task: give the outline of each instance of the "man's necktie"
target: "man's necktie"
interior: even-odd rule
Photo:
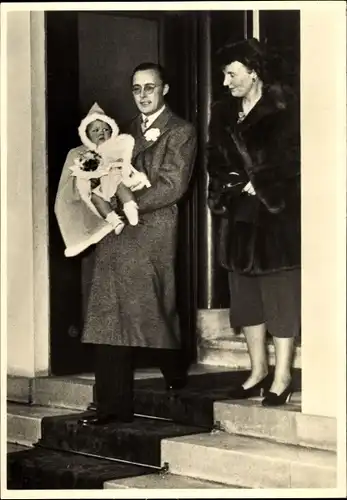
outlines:
[[[147,117],[145,118],[144,118],[141,124],[142,133],[143,132],[145,132],[146,128],[147,130],[148,124],[149,119]]]

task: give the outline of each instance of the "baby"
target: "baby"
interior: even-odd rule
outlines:
[[[135,170],[131,165],[131,157],[134,144],[134,140],[130,135],[124,134],[119,135],[119,130],[114,120],[107,116],[98,105],[94,104],[88,114],[82,121],[78,130],[83,145],[87,147],[87,151],[81,153],[79,158],[71,169],[76,178],[76,183],[81,196],[92,209],[96,209],[98,213],[102,217],[114,227],[116,234],[120,234],[124,227],[124,223],[119,215],[114,211],[110,201],[114,194],[121,204],[124,214],[131,225],[138,225],[138,208],[133,193],[126,184],[133,174],[146,176]],[[146,185],[151,186],[146,177]]]

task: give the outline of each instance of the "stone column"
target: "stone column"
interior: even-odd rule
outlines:
[[[235,41],[247,36],[247,32],[251,29],[251,17],[249,12],[227,12],[227,21],[212,11],[210,12],[201,12],[199,19],[199,72],[198,76],[199,98],[198,106],[199,112],[199,128],[200,136],[198,157],[199,171],[198,198],[198,300],[197,334],[198,344],[198,360],[205,363],[204,347],[211,342],[215,345],[219,345],[221,339],[231,339],[234,333],[230,327],[228,318],[229,296],[227,271],[220,266],[217,251],[217,246],[220,218],[212,215],[207,205],[208,184],[207,161],[207,155],[208,133],[212,103],[221,97],[222,89],[222,73],[220,68],[215,66],[215,51],[224,43],[235,37]]]
[[[31,377],[42,374],[47,374],[49,370],[49,297],[48,250],[47,172],[45,130],[46,119],[45,112],[45,53],[44,12],[21,11],[4,13],[7,26],[6,74],[6,135],[4,139],[7,177],[7,213],[6,281],[7,289],[7,360],[8,374]]]
[[[199,172],[198,197],[198,307],[201,313],[205,310],[207,315],[209,310],[227,308],[229,304],[228,275],[226,271],[220,267],[217,251],[217,243],[219,231],[220,218],[212,215],[207,205],[208,184],[207,161],[208,128],[210,120],[211,106],[214,100],[220,98],[222,73],[220,69],[215,67],[215,52],[217,48],[215,39],[220,30],[223,34],[223,43],[230,38],[230,25],[220,26],[220,19],[216,18],[213,12],[201,12],[199,19],[199,38],[198,89],[199,131],[200,135],[198,156]],[[238,13],[234,21],[241,34],[244,28],[242,21],[247,19],[246,13]],[[228,14],[233,18],[234,14]]]

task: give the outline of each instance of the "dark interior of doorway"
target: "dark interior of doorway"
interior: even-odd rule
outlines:
[[[82,284],[85,280],[85,272],[90,272],[90,263],[93,259],[93,248],[76,257],[67,259],[64,255],[64,244],[60,234],[54,212],[54,202],[62,168],[68,151],[80,143],[77,132],[77,128],[85,110],[81,109],[80,101],[79,68],[79,12],[46,12],[45,18],[46,32],[47,92],[47,124],[49,196],[49,224],[50,242],[49,246],[50,268],[50,302],[51,374],[56,375],[74,374],[93,371],[94,347],[80,342],[83,325],[83,310],[85,303]],[[168,104],[178,114],[196,124],[196,16],[192,13],[168,12],[136,12],[122,13],[108,12],[103,15],[141,19],[151,19],[156,21],[158,26],[158,46],[159,61],[169,67],[174,79],[170,88]],[[195,360],[196,272],[196,253],[194,216],[195,191],[193,179],[192,187],[180,207],[179,234],[179,249],[177,257],[177,297],[184,342],[183,348],[188,361]],[[145,357],[140,365],[151,366],[151,360]],[[99,12],[83,12],[84,16],[99,16]]]

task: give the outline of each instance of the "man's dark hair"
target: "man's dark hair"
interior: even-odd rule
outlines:
[[[163,84],[168,84],[168,80],[167,75],[164,69],[160,64],[151,62],[144,62],[135,67],[131,75],[131,83],[132,85],[133,78],[136,72],[140,71],[153,70],[157,72]]]

